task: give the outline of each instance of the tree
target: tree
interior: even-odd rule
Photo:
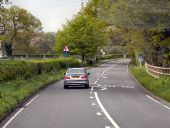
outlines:
[[[97,19],[93,17],[88,15],[81,14],[79,15],[78,15],[73,19],[72,20],[67,22],[67,24],[63,26],[62,30],[59,31],[56,36],[56,42],[57,40],[56,47],[56,51],[62,53],[64,47],[67,46],[70,48],[71,54],[80,55],[81,55],[82,61],[83,63],[85,60],[85,58],[87,58],[96,56],[97,52],[101,46],[105,45],[105,44],[107,41],[107,34],[105,29],[105,25],[102,21]]]
[[[148,29],[152,29],[158,31],[163,30],[169,27],[170,25],[169,21],[170,17],[169,13],[170,5],[170,1],[168,0],[160,0],[162,1],[154,0],[108,0],[100,0],[99,7],[99,16],[107,21],[111,24],[115,25],[118,27],[128,28],[150,30]]]
[[[36,53],[45,54],[53,54],[55,52],[53,48],[55,44],[55,33],[39,33],[35,39],[36,39],[32,45],[36,47]]]
[[[31,14],[29,13],[25,10],[21,8],[14,6],[8,9],[4,9],[0,11],[2,12],[0,15],[0,23],[3,24],[3,25],[5,29],[3,30],[5,30],[3,34],[4,39],[3,42],[5,42],[5,49],[8,57],[12,55],[12,46],[15,41],[16,37],[19,32],[25,32],[23,31],[30,32],[36,32],[40,30],[41,30],[41,22],[35,17]],[[1,37],[2,39],[2,36]]]
[[[170,17],[169,13],[170,9],[170,1],[168,0],[160,0],[162,1],[154,0],[103,0],[99,0],[98,9],[98,16],[110,24],[110,26],[115,26],[118,28],[123,29],[127,32],[122,35],[123,37],[126,41],[129,48],[134,50],[136,60],[138,57],[138,55],[142,53],[145,57],[145,60],[150,63],[154,65],[161,66],[170,66],[170,50],[169,46],[170,34],[167,34],[170,29]]]

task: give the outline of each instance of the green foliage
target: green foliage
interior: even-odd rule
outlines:
[[[63,26],[62,30],[59,31],[56,36],[56,43],[57,41],[55,48],[57,52],[61,54],[62,53],[65,46],[68,46],[70,50],[71,54],[77,55],[81,55],[82,57],[82,61],[86,60],[85,59],[85,55],[87,57],[96,55],[99,47],[104,46],[107,41],[107,35],[105,29],[105,23],[102,21],[98,19],[88,15],[81,14],[81,15],[76,16],[73,20],[66,22],[68,23],[64,26]]]
[[[31,78],[36,75],[38,75],[44,72],[59,71],[57,70],[63,69],[67,67],[76,67],[80,65],[79,61],[73,58],[60,58],[58,59],[53,59],[41,60],[23,61],[3,61],[0,62],[0,82],[5,82],[10,80],[23,79],[27,79]]]
[[[5,45],[5,49],[7,53],[7,56],[11,56],[12,54],[12,46],[15,41],[17,36],[19,32],[33,32],[41,30],[41,24],[40,20],[35,17],[27,11],[21,8],[15,6],[11,6],[13,7],[0,9],[0,24],[1,24],[3,28],[3,32],[1,36],[0,34],[0,40],[1,38],[3,43],[4,41]]]
[[[145,29],[149,30],[150,29],[158,31],[163,30],[170,27],[170,23],[169,21],[170,17],[169,13],[170,5],[170,1],[168,0],[161,0],[163,1],[157,0],[111,0],[100,0],[98,8],[99,8],[99,13],[100,17],[101,17],[107,21],[111,24],[118,26],[118,27],[136,29]]]
[[[27,79],[37,74],[37,68],[35,64],[27,62],[21,61],[12,61],[8,60],[10,61],[1,61],[0,64],[0,82],[8,81],[9,80],[13,80],[19,78]]]
[[[134,55],[132,59],[133,63],[137,63],[138,56],[142,54],[147,62],[153,65],[168,67],[170,66],[170,54],[169,56],[170,50],[170,42],[169,44],[170,38],[170,17],[169,13],[170,7],[170,1],[168,0],[161,0],[163,1],[157,0],[99,0],[97,7],[98,7],[98,17],[102,18],[102,19],[110,24],[110,28],[117,28],[121,31],[119,32],[118,33],[116,29],[113,29],[111,33],[113,34],[113,36],[119,37],[121,34],[121,37],[126,43],[131,53],[134,51]],[[94,1],[96,0],[91,0]]]
[[[147,73],[144,68],[145,67],[132,67],[130,68],[132,73],[141,84],[147,89],[152,92],[156,95],[160,97],[169,102],[170,102],[170,81],[169,77],[162,77],[158,79],[157,79],[153,77],[148,74]]]

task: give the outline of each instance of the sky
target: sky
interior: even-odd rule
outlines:
[[[42,22],[43,31],[48,32],[58,32],[56,31],[63,27],[61,25],[67,22],[65,21],[71,19],[74,15],[78,13],[78,12],[81,8],[81,6],[82,2],[86,2],[88,0],[11,0],[13,4],[23,8],[27,10],[36,17]]]

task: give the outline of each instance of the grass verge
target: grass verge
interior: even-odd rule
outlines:
[[[170,102],[170,77],[162,77],[158,78],[158,79],[151,76],[145,71],[144,67],[130,67],[130,70],[131,72],[135,77],[141,84],[142,85],[148,90],[157,96],[169,102]]]
[[[62,79],[64,74],[65,70],[60,70],[59,72],[55,71],[47,73],[42,73],[41,75],[35,76],[30,79],[27,80],[19,79],[13,81],[9,81],[2,84],[0,84],[0,91],[1,95],[0,100],[0,120],[4,118],[6,116],[19,105],[26,99],[36,92],[40,89],[47,86],[48,84]]]

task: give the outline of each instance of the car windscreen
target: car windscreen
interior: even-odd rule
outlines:
[[[83,69],[68,69],[67,74],[86,74],[85,70]]]

